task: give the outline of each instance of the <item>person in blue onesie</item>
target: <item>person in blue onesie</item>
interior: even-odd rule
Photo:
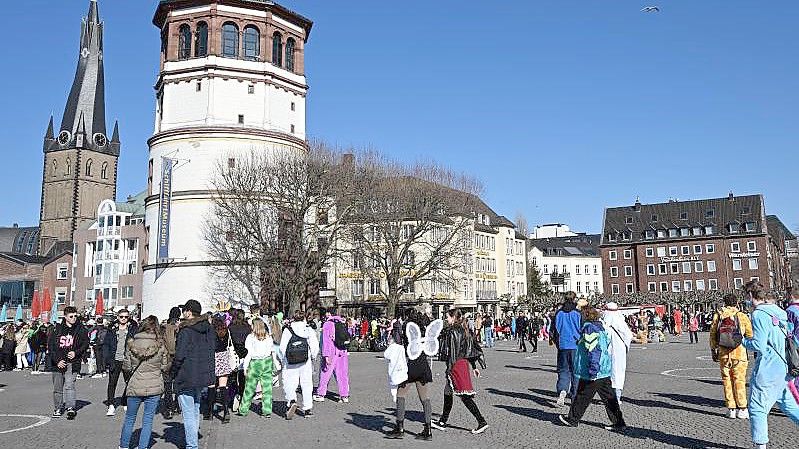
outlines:
[[[769,441],[767,417],[772,407],[776,404],[794,423],[799,424],[799,406],[789,390],[788,385],[787,364],[785,360],[785,342],[788,329],[787,313],[775,304],[776,299],[772,293],[766,292],[762,285],[756,281],[752,281],[746,285],[746,290],[755,308],[752,314],[753,338],[743,338],[743,345],[749,350],[757,353],[750,381],[749,410],[752,439],[755,449],[765,449]]]

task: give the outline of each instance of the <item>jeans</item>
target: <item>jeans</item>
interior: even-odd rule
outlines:
[[[107,405],[114,405],[117,385],[121,373],[126,384],[130,378],[130,373],[122,371],[122,361],[114,361],[109,374],[107,392]],[[127,405],[127,399],[123,394],[121,405]]]
[[[493,339],[493,329],[491,328],[486,327],[484,330],[485,339],[486,347],[490,348],[494,346]]]
[[[72,363],[66,365],[66,371],[62,373],[57,369],[52,373],[53,385],[53,390],[54,410],[60,410],[65,404],[67,408],[75,408],[76,404],[75,383],[77,374],[72,372]]]
[[[690,343],[698,343],[698,331],[689,331]]]
[[[569,397],[573,399],[576,395],[578,382],[575,376],[574,367],[574,360],[576,352],[576,349],[559,349],[557,353],[557,366],[558,376],[556,385],[556,389],[558,393],[566,391]]]
[[[183,419],[186,444],[186,449],[198,449],[199,443],[200,406],[202,393],[205,388],[192,388],[194,389],[181,390],[178,395],[178,402],[180,406]]]
[[[132,396],[128,398],[128,409],[125,416],[120,438],[119,447],[127,449],[129,447],[130,441],[140,405],[143,404],[144,408],[142,419],[142,426],[138,446],[139,449],[147,449],[151,438],[153,419],[158,407],[159,401],[159,396]]]

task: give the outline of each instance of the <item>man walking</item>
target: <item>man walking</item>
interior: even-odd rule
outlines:
[[[216,380],[214,370],[215,333],[206,316],[201,314],[201,304],[195,300],[189,300],[183,307],[183,318],[177,334],[175,354],[171,368],[170,375],[174,382],[183,419],[186,444],[186,449],[198,449],[201,397],[204,389],[209,385],[214,385]]]
[[[519,341],[519,351],[527,353],[526,341],[526,337],[528,322],[523,312],[520,312],[516,320],[516,324],[517,334]]]
[[[742,337],[752,338],[752,325],[750,319],[736,307],[738,300],[734,294],[726,294],[723,298],[724,306],[714,317],[711,327],[709,342],[713,359],[719,363],[728,417],[744,419],[749,418],[746,385],[746,378],[748,366],[748,357],[746,349],[742,344]]]
[[[531,317],[529,325],[530,335],[530,340],[533,346],[532,350],[533,354],[537,352],[538,343],[540,331],[542,324],[541,319],[538,312],[534,312],[536,313]]]
[[[323,402],[327,393],[327,388],[331,377],[335,375],[341,402],[349,403],[348,349],[349,337],[344,319],[337,315],[333,315],[325,309],[320,309],[320,316],[326,320],[322,326],[321,341],[322,363],[316,395],[312,399],[317,402]]]
[[[103,344],[104,360],[109,372],[108,377],[107,396],[106,403],[108,406],[106,416],[114,416],[115,412],[115,400],[116,390],[120,374],[122,374],[125,383],[129,382],[130,374],[122,371],[122,367],[127,349],[127,339],[133,337],[137,331],[137,327],[136,323],[132,321],[128,310],[124,309],[117,314],[117,321],[107,333]],[[123,395],[122,400],[122,404],[127,411],[127,398]]]
[[[50,361],[53,368],[53,392],[54,406],[53,417],[61,417],[62,409],[66,405],[66,416],[70,421],[76,417],[76,408],[75,382],[81,366],[81,361],[89,345],[87,332],[84,326],[77,321],[77,309],[72,306],[67,306],[64,311],[64,317],[61,324],[56,325],[48,339],[48,344]]]
[[[558,376],[556,386],[558,394],[557,406],[562,408],[565,404],[565,399],[567,395],[573,400],[577,390],[577,382],[574,369],[574,357],[581,331],[581,317],[575,303],[576,293],[569,291],[564,296],[564,302],[560,310],[556,313],[553,325],[553,340],[557,348],[557,364]]]
[[[494,346],[493,331],[494,330],[493,325],[493,320],[490,314],[487,313],[482,321],[482,325],[484,334],[485,342],[485,348],[491,348]]]

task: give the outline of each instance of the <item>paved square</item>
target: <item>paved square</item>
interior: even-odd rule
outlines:
[[[732,420],[725,418],[717,366],[709,360],[705,334],[701,334],[701,345],[687,345],[687,336],[662,345],[634,346],[630,353],[623,411],[630,430],[624,435],[610,433],[599,427],[608,421],[603,408],[598,402],[588,410],[583,424],[577,429],[560,427],[554,423],[558,410],[554,409],[555,353],[553,348],[541,345],[539,354],[518,354],[512,342],[499,342],[496,348],[486,350],[489,367],[478,382],[479,394],[476,400],[491,426],[485,434],[473,436],[467,430],[476,424],[461,403],[456,402],[450,422],[457,427],[444,432],[434,431],[433,443],[417,441],[410,434],[401,442],[384,440],[382,433],[393,420],[393,408],[386,387],[385,362],[375,353],[351,354],[352,400],[347,405],[329,401],[314,406],[314,418],[285,421],[281,416],[285,408],[281,390],[276,391],[275,418],[268,420],[252,414],[246,418],[233,417],[230,424],[201,422],[201,447],[208,448],[272,447],[276,442],[281,447],[358,447],[484,447],[502,444],[512,447],[629,448],[750,448],[748,421]],[[117,448],[122,419],[122,410],[113,418],[104,417],[103,397],[107,379],[86,379],[79,381],[77,388],[82,407],[76,421],[34,417],[51,414],[51,376],[3,372],[0,377],[0,448],[85,448]],[[770,418],[772,448],[796,448],[799,442],[798,429],[784,416],[775,412]],[[154,424],[155,448],[182,447],[183,441],[180,417],[166,422],[159,414]],[[409,397],[406,430],[415,433],[421,430],[421,406],[416,397]],[[443,364],[435,363],[434,417],[441,411]],[[138,430],[134,435],[133,444],[138,440]]]

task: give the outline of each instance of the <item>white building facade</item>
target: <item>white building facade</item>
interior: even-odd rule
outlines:
[[[590,296],[603,293],[604,289],[601,257],[599,253],[599,235],[574,234],[574,236],[533,239],[528,240],[528,261],[539,271],[542,282],[549,283],[552,289],[557,292],[574,291],[579,296]]]
[[[309,20],[272,2],[198,0],[160,1],[153,21],[162,33],[161,68],[156,87],[155,133],[148,141],[150,149],[145,221],[148,234],[148,260],[143,269],[143,314],[165,317],[171,307],[195,298],[207,307],[220,299],[244,301],[247,295],[232,288],[228,279],[216,279],[211,268],[218,263],[207,254],[203,230],[204,222],[209,216],[215,193],[212,186],[216,170],[235,166],[237,159],[256,154],[303,156],[307,150],[305,139],[305,101],[308,88],[304,74],[304,46],[311,28]],[[172,163],[169,220],[165,220],[160,198],[163,165],[166,158]],[[168,258],[159,257],[159,245],[164,243],[164,222],[168,236]]]

